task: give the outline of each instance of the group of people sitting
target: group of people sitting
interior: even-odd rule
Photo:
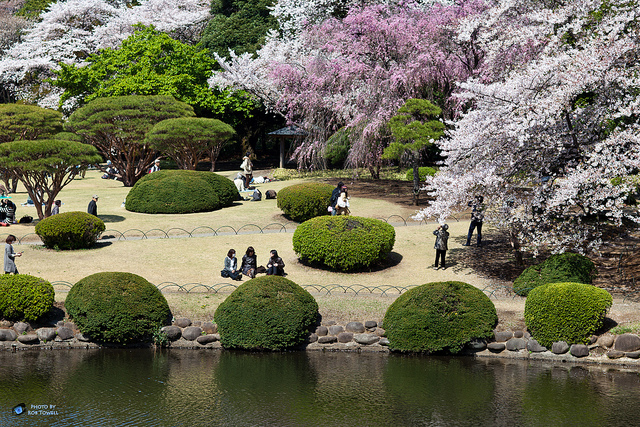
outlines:
[[[247,248],[245,255],[243,255],[240,269],[238,269],[238,262],[235,249],[230,249],[224,260],[224,267],[221,273],[221,277],[228,277],[234,280],[242,280],[243,274],[253,279],[259,273],[265,273],[268,275],[275,275],[284,276],[284,270],[285,264],[275,249],[270,251],[270,256],[266,268],[263,266],[257,266],[257,257],[254,248],[251,246]]]

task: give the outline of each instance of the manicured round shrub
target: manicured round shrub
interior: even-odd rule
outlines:
[[[280,209],[294,221],[302,222],[315,217],[328,214],[327,210],[334,187],[328,184],[314,183],[305,183],[290,186],[284,188],[278,192],[277,205]]]
[[[419,178],[420,182],[424,182],[428,176],[433,176],[437,173],[437,169],[430,167],[419,167]],[[407,170],[406,175],[406,179],[409,181],[413,181],[413,168],[411,168]]]
[[[582,343],[587,344],[591,336],[602,327],[605,316],[612,303],[612,296],[606,291],[589,284],[577,283],[552,283],[535,288],[531,291],[526,299],[524,316],[527,328],[532,335],[542,346],[550,347],[554,341],[564,341],[570,344]]]
[[[293,249],[302,261],[317,264],[341,271],[355,271],[369,268],[376,263],[385,260],[392,249],[395,242],[395,228],[384,221],[368,218],[352,216],[325,216],[313,218],[299,225],[293,235]]]
[[[89,336],[94,340],[99,342],[125,344],[136,341],[147,341],[151,339],[153,332],[162,326],[168,324],[172,314],[165,298],[156,287],[143,278],[135,274],[120,272],[104,272],[87,276],[75,284],[68,293],[65,304],[67,311],[81,332]]]
[[[63,250],[74,249],[89,248],[93,246],[105,228],[104,222],[96,216],[83,212],[68,212],[45,218],[38,223],[35,228],[35,233],[41,238],[46,248],[55,248]]]
[[[238,197],[237,189],[231,180],[211,172],[186,170],[163,170],[146,175],[137,182],[127,195],[125,207],[130,211],[144,213],[178,214],[213,211],[231,205]]]
[[[224,347],[254,350],[283,350],[303,343],[311,327],[315,325],[318,314],[318,306],[311,294],[293,282],[280,276],[262,276],[245,282],[220,304],[214,315],[221,337],[221,342]]]
[[[454,281],[447,282],[433,282],[411,289],[403,294],[388,308],[383,321],[391,349],[409,352],[433,352],[444,351],[457,354],[470,340],[490,337],[497,322],[497,316],[495,307],[488,297],[480,290],[466,283]]]
[[[513,286],[514,292],[522,296],[526,296],[533,288],[550,283],[569,282],[584,283],[591,284],[596,275],[596,271],[595,264],[588,258],[580,254],[568,253],[554,254],[540,264],[528,267],[514,282]]]
[[[19,320],[34,321],[49,312],[53,305],[55,294],[53,287],[49,282],[43,279],[25,274],[11,275],[0,275],[0,315],[6,319]]]

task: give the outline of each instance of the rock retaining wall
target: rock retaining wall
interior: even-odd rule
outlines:
[[[590,344],[569,344],[561,341],[553,343],[551,350],[542,346],[525,331],[496,331],[491,341],[477,340],[467,345],[465,349],[467,354],[472,354],[478,357],[499,357],[503,358],[551,360],[596,363],[611,363],[628,364],[640,366],[640,336],[633,334],[612,335],[608,334],[591,337]],[[301,349],[311,351],[389,352],[389,343],[381,323],[375,321],[353,322],[341,325],[334,321],[325,321],[308,336],[307,343]],[[60,321],[56,325],[34,328],[29,323],[0,321],[0,350],[13,350],[33,348],[99,348],[104,346],[91,342],[89,337],[84,336],[73,323]],[[220,336],[217,330],[217,325],[211,322],[192,321],[187,318],[179,318],[160,330],[166,334],[166,346],[177,348],[200,348],[221,349]]]

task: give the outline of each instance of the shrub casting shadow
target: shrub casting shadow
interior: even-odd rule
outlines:
[[[344,271],[332,269],[325,265],[320,263],[313,263],[306,261],[304,261],[298,258],[298,262],[304,266],[320,270],[338,273],[351,274],[355,274],[373,272],[379,272],[398,265],[402,261],[403,257],[401,254],[391,251],[386,259],[375,263],[367,269],[362,269],[350,271]]]
[[[105,223],[114,223],[121,222],[125,220],[125,217],[118,215],[98,215],[99,218]]]
[[[107,247],[113,244],[113,242],[107,241],[98,241],[89,249],[98,249],[102,248]],[[114,236],[113,236],[114,238],[116,237]]]
[[[65,319],[66,313],[63,308],[64,308],[64,303],[55,303],[51,310],[39,319],[36,323],[38,325],[48,326],[58,324],[56,323]],[[57,305],[60,304],[60,306]]]

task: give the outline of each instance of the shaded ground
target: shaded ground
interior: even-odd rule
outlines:
[[[413,203],[413,183],[409,181],[361,179],[341,179],[347,187],[350,196],[363,197],[388,201],[404,207],[417,209],[426,206],[428,202],[428,198],[425,192],[421,192],[419,198],[419,205],[416,207]],[[340,179],[334,178],[329,179],[323,179],[319,181],[336,186]]]
[[[635,229],[623,234],[604,244],[600,249],[600,254],[590,254],[589,256],[596,264],[599,273],[593,285],[606,289],[610,292],[640,300],[640,230]],[[450,249],[446,255],[450,263],[469,268],[488,278],[509,286],[521,273],[526,267],[536,264],[547,258],[550,253],[541,253],[536,259],[530,254],[524,254],[524,265],[520,266],[516,265],[512,249],[506,236],[495,229],[483,232],[483,247],[478,248],[474,246]],[[420,193],[419,206],[414,207],[412,197],[412,182],[405,181],[362,179],[342,180],[348,186],[350,195],[359,197],[384,200],[408,209],[418,209],[428,204],[428,199],[424,193]],[[322,182],[336,185],[338,179],[326,179]],[[462,244],[465,237],[457,237],[457,243]]]

